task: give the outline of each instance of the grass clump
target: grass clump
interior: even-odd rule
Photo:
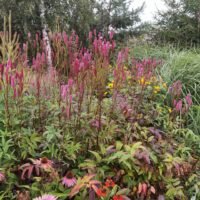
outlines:
[[[164,79],[165,80],[170,84],[175,81],[179,80],[182,82],[183,86],[183,92],[184,94],[189,93],[193,96],[193,100],[195,104],[200,105],[200,56],[197,52],[190,50],[186,50],[182,51],[177,51],[170,55],[169,59],[166,60],[161,70],[161,74]]]

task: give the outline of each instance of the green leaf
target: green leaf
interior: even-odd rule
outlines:
[[[98,153],[93,151],[88,151],[94,155],[98,163],[101,162],[102,158]]]
[[[116,184],[112,189],[109,196],[111,197],[115,195],[117,191],[118,187]]]
[[[119,141],[116,141],[116,150],[119,151],[120,151],[123,146],[123,143]]]
[[[115,194],[118,195],[128,195],[130,193],[130,189],[126,188],[120,190]]]

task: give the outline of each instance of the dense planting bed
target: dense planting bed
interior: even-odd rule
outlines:
[[[88,39],[88,48],[84,48],[80,45],[78,36],[73,33],[70,37],[65,33],[52,34],[50,40],[52,48],[53,67],[49,67],[45,49],[45,43],[37,36],[33,38],[30,34],[26,43],[21,48],[15,38],[9,40],[6,33],[1,35],[0,94],[0,199],[36,200],[73,199],[79,200],[91,199],[117,200],[140,199],[199,199],[200,175],[199,167],[200,141],[199,135],[193,133],[187,125],[191,108],[193,109],[193,96],[189,93],[182,93],[182,83],[178,80],[170,84],[165,82],[158,73],[163,64],[161,60],[151,58],[139,60],[130,57],[128,47],[117,53],[115,49],[116,45],[112,33],[107,41],[101,35],[91,32]]]

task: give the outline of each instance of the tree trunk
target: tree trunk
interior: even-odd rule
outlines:
[[[111,12],[112,0],[109,1],[108,12],[108,24],[106,26],[106,35],[110,34],[109,33],[109,27],[111,24]]]
[[[48,69],[49,69],[53,66],[52,61],[51,52],[52,54],[51,47],[51,46],[48,34],[48,25],[45,18],[45,9],[44,0],[41,0],[40,7],[40,16],[42,24],[42,28],[43,28],[42,32],[43,36],[43,39],[45,43],[45,49],[47,61]]]
[[[198,33],[199,35],[198,35],[200,39],[200,10],[199,10],[197,14],[198,28]]]

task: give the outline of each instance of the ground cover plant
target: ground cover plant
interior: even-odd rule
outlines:
[[[90,32],[88,38],[88,47],[83,47],[78,37],[74,32],[69,35],[65,33],[51,33],[50,40],[52,49],[53,67],[49,67],[45,49],[45,41],[41,40],[39,36],[29,34],[27,42],[22,45],[18,44],[18,34],[12,36],[10,31],[5,30],[0,36],[1,45],[0,86],[0,199],[10,199],[27,200],[31,199],[40,200],[70,199],[79,200],[87,199],[91,200],[100,199],[104,200],[153,199],[200,199],[200,173],[199,169],[200,137],[187,126],[189,113],[193,107],[193,97],[191,93],[183,94],[181,81],[177,80],[170,84],[164,81],[157,71],[162,67],[162,60],[150,58],[142,59],[129,58],[129,48],[123,48],[117,53],[112,31],[107,39],[95,31]]]

